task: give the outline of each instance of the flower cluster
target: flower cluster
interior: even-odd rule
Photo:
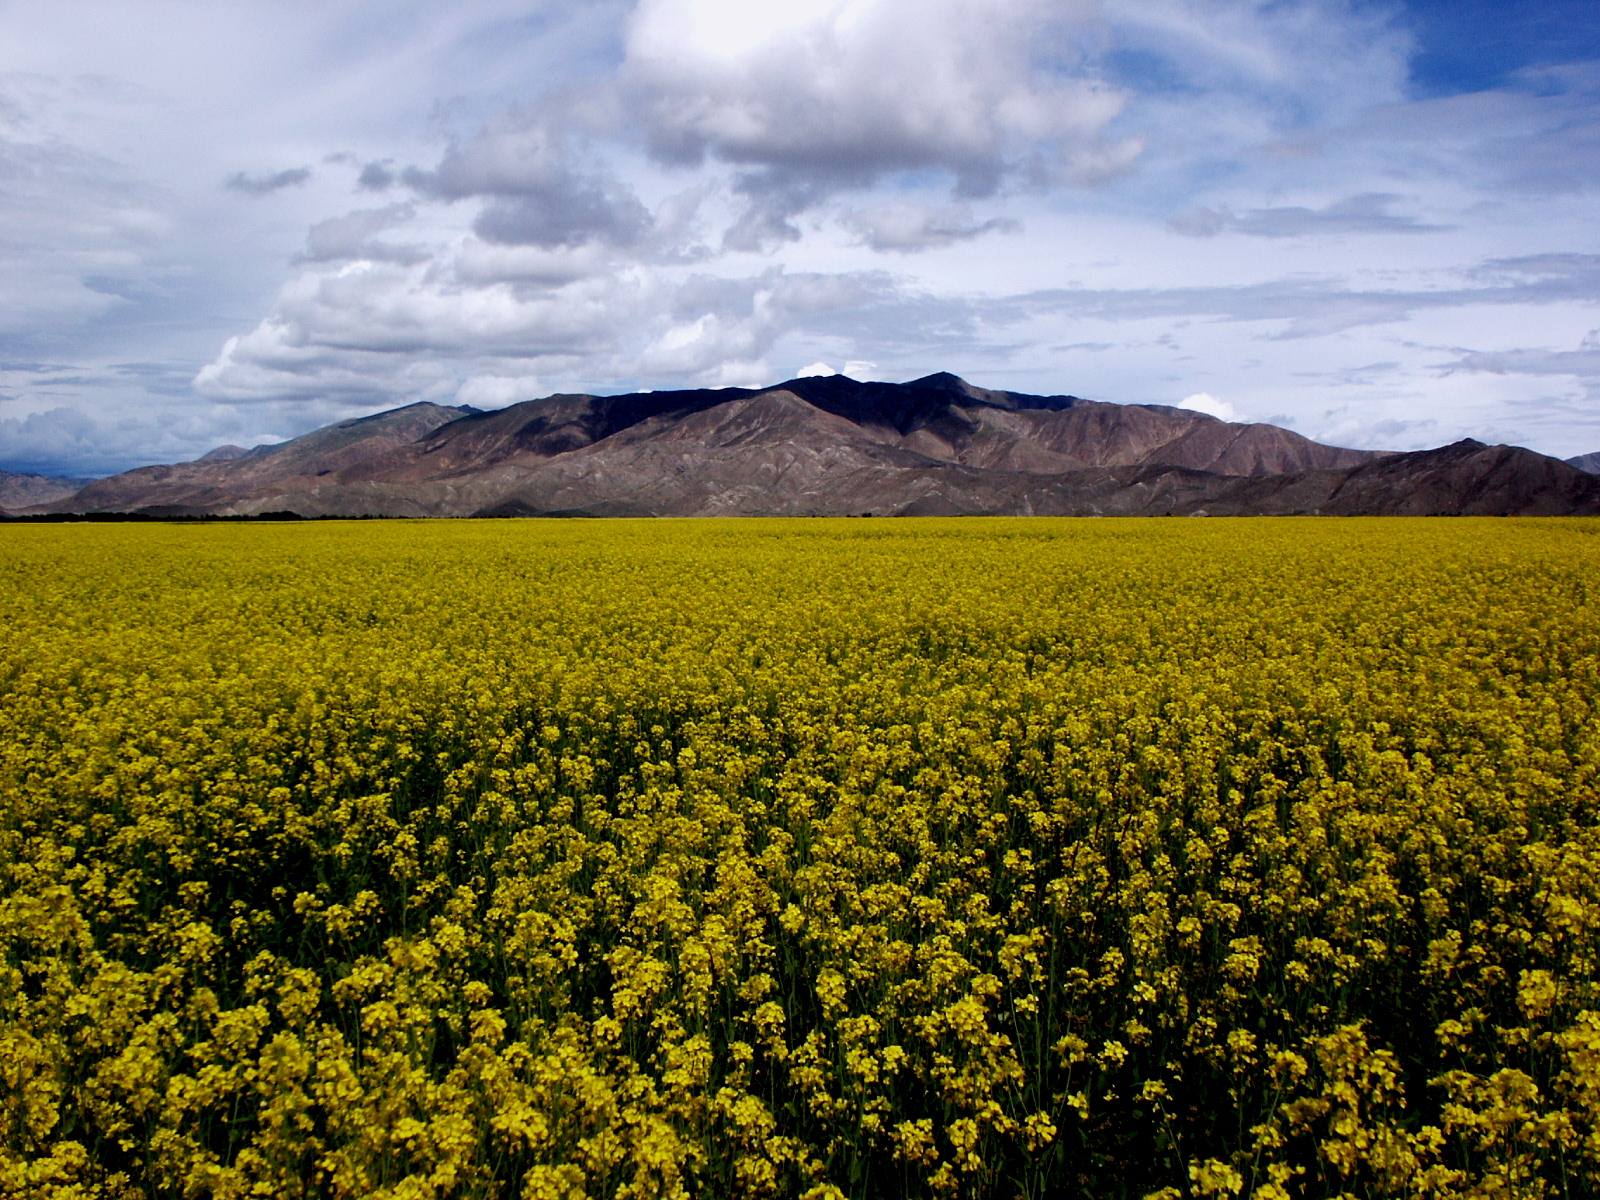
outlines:
[[[0,535],[0,1197],[811,1197],[1554,1197],[1600,1192],[1600,537],[1587,520],[969,521],[512,522],[11,526]]]

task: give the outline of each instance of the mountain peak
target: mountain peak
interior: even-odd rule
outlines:
[[[938,390],[956,391],[966,393],[972,386],[959,376],[949,372],[940,371],[909,381],[909,386]]]
[[[245,457],[250,452],[247,448],[233,444],[226,444],[215,448],[196,459],[197,462],[206,462],[229,461]]]
[[[336,426],[352,426],[369,423],[392,423],[400,419],[448,414],[463,416],[476,414],[482,411],[470,405],[442,405],[429,401],[418,401],[406,405],[336,423]]]

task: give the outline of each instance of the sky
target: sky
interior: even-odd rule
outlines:
[[[1269,421],[1333,444],[1407,451],[1471,437],[1567,457],[1600,448],[1600,5],[1572,0],[305,0],[0,0],[0,469],[82,477],[195,457],[220,444],[256,445],[418,400],[493,408],[558,392],[769,385],[808,371],[896,381],[949,370],[988,388],[1196,408],[1231,420]]]

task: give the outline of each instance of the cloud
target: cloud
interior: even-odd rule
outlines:
[[[364,164],[357,178],[357,185],[360,190],[380,192],[387,190],[396,184],[398,177],[391,168],[393,159],[383,161],[374,161]]]
[[[1508,104],[1525,129],[1498,131],[1472,150],[1478,168],[1494,175],[1503,189],[1536,194],[1582,194],[1600,182],[1600,65],[1592,62],[1518,72],[1514,77]],[[1524,130],[1531,124],[1537,132],[1531,138]]]
[[[1405,197],[1387,193],[1369,193],[1347,197],[1319,209],[1301,207],[1273,207],[1235,213],[1224,207],[1199,209],[1173,218],[1167,225],[1175,232],[1191,236],[1210,237],[1226,231],[1258,237],[1284,238],[1356,233],[1418,233],[1446,231],[1453,226],[1420,223],[1416,218],[1393,213],[1390,207]]]
[[[1379,105],[1354,116],[1345,127],[1331,131],[1339,144],[1361,148],[1368,156],[1382,160],[1393,174],[1411,180],[1432,177],[1466,182],[1479,195],[1533,197],[1580,195],[1600,183],[1600,63],[1587,62],[1515,72],[1502,88],[1465,94]]]
[[[903,283],[882,272],[827,273],[823,272],[787,272],[777,268],[757,277],[772,288],[767,301],[773,310],[795,316],[807,317],[856,310],[890,301],[903,292]]]
[[[826,362],[818,361],[800,368],[794,372],[794,378],[825,377],[842,375],[855,379],[863,379],[876,369],[877,364],[869,361],[861,360],[847,360],[841,370],[837,371]]]
[[[627,94],[648,121],[653,152],[668,162],[694,164],[706,156],[800,175],[854,178],[887,170],[944,169],[956,176],[964,193],[986,194],[1017,169],[1052,169],[1063,177],[1097,178],[1126,164],[1132,148],[1102,142],[1102,130],[1121,111],[1123,97],[1094,78],[1045,68],[1045,59],[1072,54],[1066,34],[1093,18],[1089,3],[980,0],[799,0],[782,6],[741,4],[733,0],[641,0],[629,24],[621,80]]]
[[[148,297],[164,275],[159,263],[174,228],[171,199],[121,163],[76,138],[75,111],[107,102],[105,82],[0,75],[0,272],[0,331],[10,338],[9,352],[59,354],[61,349],[25,348],[15,340],[38,338],[57,348],[64,335]]]
[[[1459,359],[1441,364],[1439,369],[1448,373],[1457,371],[1490,373],[1498,375],[1571,376],[1588,381],[1600,389],[1600,329],[1590,329],[1577,350],[1556,350],[1548,348],[1514,348],[1496,351],[1463,351]]]
[[[810,329],[823,336],[850,325],[848,313],[872,313],[893,303],[894,281],[878,274],[787,273],[777,267],[744,277],[628,268],[546,285],[462,279],[449,273],[447,258],[423,263],[348,262],[330,273],[307,273],[285,287],[271,315],[252,331],[229,339],[218,356],[195,375],[194,388],[209,399],[232,404],[337,400],[348,406],[447,398],[470,377],[518,377],[579,371],[607,376],[703,382],[770,375],[765,359],[778,340]]]
[[[1489,259],[1466,273],[1470,276],[1496,286],[1512,288],[1526,294],[1552,299],[1572,299],[1593,300],[1600,297],[1600,255],[1569,252],[1535,254]]]
[[[995,318],[1019,321],[1029,309],[1058,311],[1113,320],[1200,317],[1239,322],[1281,322],[1283,327],[1270,336],[1280,339],[1320,337],[1362,327],[1400,322],[1419,312],[1502,305],[1515,306],[1600,303],[1600,255],[1562,254],[1496,259],[1448,273],[1451,286],[1382,289],[1354,287],[1335,276],[1279,279],[1246,285],[1109,289],[1051,289],[983,302],[983,308]]]
[[[462,238],[452,249],[437,251],[434,260],[436,270],[465,287],[476,287],[499,283],[510,283],[544,287],[558,286],[605,274],[619,268],[619,256],[613,247],[596,242],[550,247],[494,244],[475,237]]]
[[[1132,89],[1190,111],[1192,128],[1203,137],[1236,131],[1192,119],[1201,115],[1214,119],[1219,101],[1237,106],[1233,111],[1266,113],[1282,128],[1325,126],[1379,103],[1400,100],[1405,94],[1413,38],[1395,18],[1393,6],[1352,4],[1344,0],[1288,0],[1282,3],[1218,0],[1104,0],[1103,12],[1109,26],[1104,56],[1115,76]]]
[[[410,399],[432,398],[459,374],[450,362],[511,358],[568,367],[591,357],[610,353],[619,331],[636,319],[643,299],[635,282],[617,278],[582,279],[559,287],[523,290],[505,282],[463,289],[425,263],[411,266],[361,261],[347,264],[331,274],[304,275],[285,287],[271,316],[249,333],[228,339],[218,357],[199,372],[194,382],[202,395],[239,403],[276,397],[302,400],[335,393],[358,403],[385,395]]]
[[[728,231],[729,249],[767,248],[799,237],[789,219],[837,190],[867,187],[888,172],[942,172],[961,196],[987,196],[1009,182],[1091,185],[1128,169],[1143,147],[1137,136],[1115,139],[1105,134],[1127,99],[1086,65],[1072,38],[1094,20],[1093,5],[1084,0],[801,0],[785,5],[750,5],[731,0],[641,0],[629,22],[619,82],[621,104],[659,162],[691,168],[710,158],[743,169],[736,188],[750,201],[748,213]]]
[[[48,464],[79,461],[97,451],[96,436],[100,431],[95,423],[75,407],[60,407],[18,418],[0,418],[0,441],[5,447],[6,461],[16,463],[37,463]]]
[[[775,248],[787,242],[799,242],[804,235],[792,219],[826,198],[846,181],[838,179],[825,181],[790,178],[778,173],[749,172],[740,176],[734,186],[734,191],[748,200],[748,207],[725,231],[722,240],[723,250],[760,252]],[[863,186],[865,179],[858,179],[856,183]]]
[[[186,438],[198,425],[192,415],[172,421],[151,415],[123,415],[106,420],[76,405],[65,405],[0,420],[0,470],[70,477],[85,477],[111,473],[124,468],[130,446],[159,461],[180,461],[189,445]]]
[[[664,330],[637,355],[638,369],[648,376],[664,376],[684,379],[729,378],[725,369],[734,364],[746,372],[760,362],[763,373],[762,353],[770,343],[770,331],[764,322],[733,316],[704,313],[692,320],[674,324]]]
[[[374,209],[357,210],[340,217],[323,220],[311,226],[307,233],[305,259],[310,262],[331,262],[359,258],[399,261],[413,260],[421,250],[379,243],[371,240],[378,234],[412,219],[416,214],[416,205],[401,203]]]
[[[264,196],[283,189],[303,185],[311,178],[312,172],[307,166],[281,170],[274,173],[252,175],[242,171],[231,174],[224,180],[224,188],[252,196]]]
[[[457,403],[485,409],[496,409],[548,395],[550,391],[536,375],[475,375],[465,380],[456,391],[455,398]]]
[[[1177,407],[1184,410],[1199,412],[1226,421],[1233,422],[1239,419],[1238,411],[1229,403],[1219,400],[1207,393],[1197,393],[1184,399]]]
[[[575,246],[591,240],[626,246],[640,241],[651,227],[650,214],[632,194],[621,187],[601,181],[566,178],[544,188],[532,189],[513,198],[497,198],[484,208],[472,227],[483,240],[502,245],[532,245],[547,249]]]
[[[902,201],[846,213],[842,219],[844,225],[859,234],[862,244],[874,250],[908,253],[946,246],[979,237],[988,232],[1001,230],[1013,232],[1021,228],[1016,221],[1000,218],[977,222],[966,205],[952,205],[937,209]]]
[[[453,139],[435,169],[406,168],[401,174],[403,181],[422,194],[452,201],[477,196],[516,196],[560,185],[573,171],[573,156],[568,135],[559,120],[559,113],[547,107],[516,106],[503,111],[469,137]]]
[[[453,141],[434,170],[406,169],[400,177],[422,196],[450,201],[487,197],[472,227],[481,239],[499,245],[548,248],[576,247],[592,240],[622,247],[641,242],[653,228],[652,216],[631,190],[597,162],[585,162],[573,146],[574,132],[566,128],[566,115],[545,105],[508,109],[470,137]]]
[[[0,377],[6,414],[75,407],[126,454],[174,458],[420,398],[510,402],[534,390],[605,390],[695,382],[771,382],[770,364],[820,363],[902,379],[944,367],[1000,387],[1153,403],[1207,393],[1249,413],[1282,412],[1307,433],[1398,440],[1531,430],[1558,447],[1562,428],[1595,429],[1586,333],[1600,292],[1589,195],[1600,181],[1600,67],[1581,63],[1499,76],[1494,90],[1420,100],[1409,86],[1413,36],[1390,0],[799,0],[782,5],[713,0],[464,0],[434,14],[362,0],[308,7],[254,0],[197,8],[186,0],[85,0],[97,19],[73,22],[45,0],[18,0],[0,8],[0,327],[14,360],[71,364],[69,371]],[[184,25],[182,48],[161,31]]]

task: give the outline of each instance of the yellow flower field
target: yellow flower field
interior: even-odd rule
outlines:
[[[1600,1194],[1600,722],[1600,522],[1581,520],[1082,520],[964,519],[0,526],[0,1197],[1189,1197],[1576,1197]]]

